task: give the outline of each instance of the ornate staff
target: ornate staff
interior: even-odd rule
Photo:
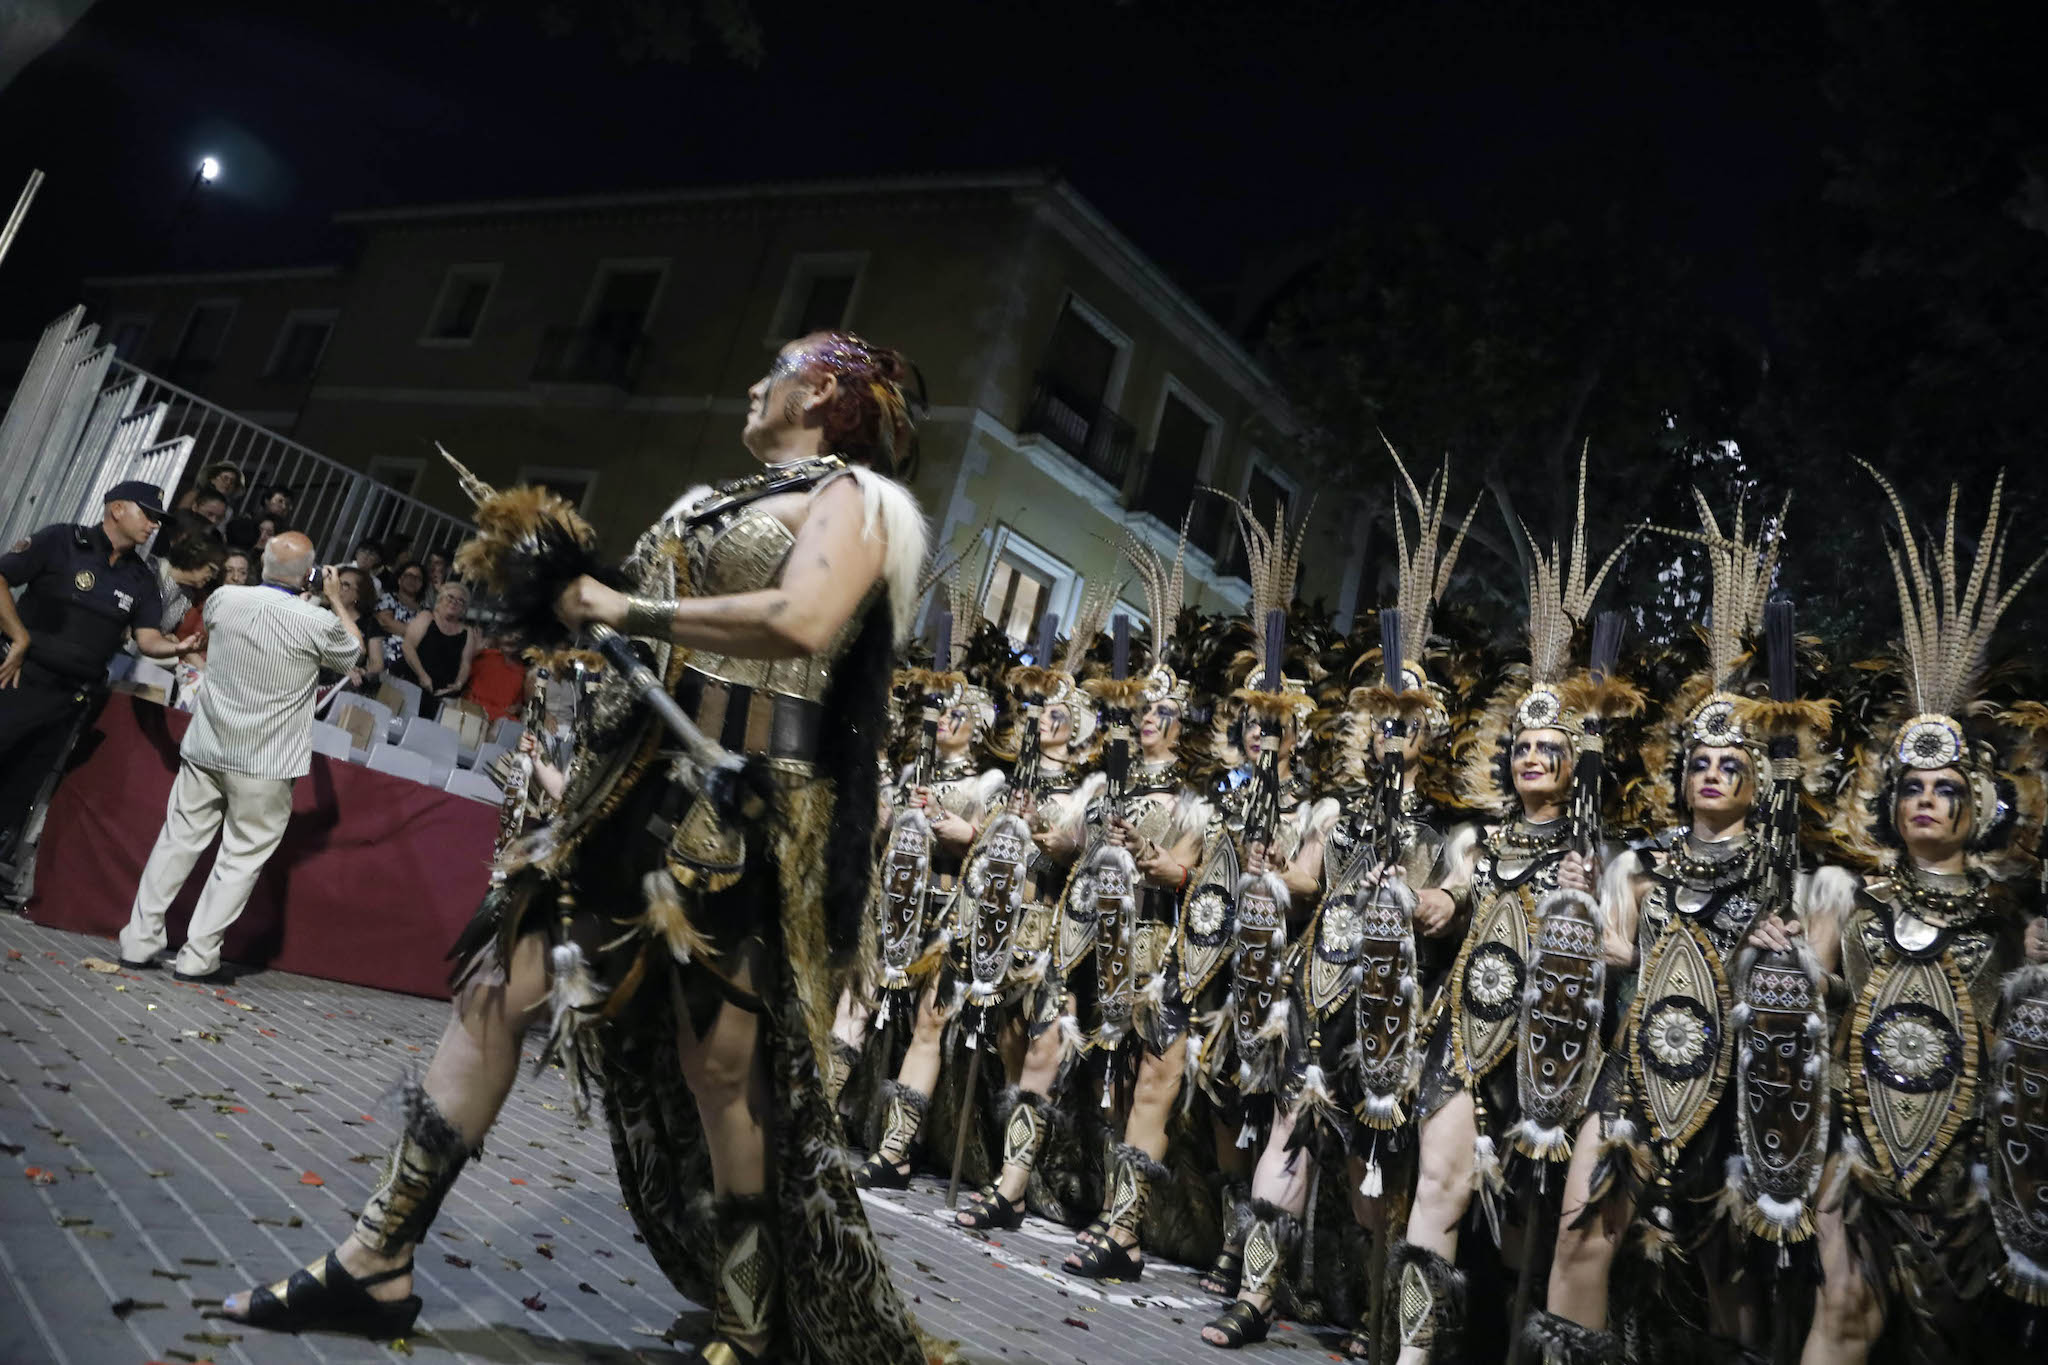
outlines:
[[[905,805],[891,820],[883,862],[881,908],[882,915],[883,1003],[875,1027],[885,1029],[892,1015],[915,1008],[913,972],[921,959],[931,887],[932,830],[925,810],[913,802]],[[910,670],[910,678],[923,694],[920,736],[909,784],[912,791],[928,787],[933,768],[940,712],[955,679],[948,669],[951,659],[952,613],[943,608],[937,612],[932,670]]]

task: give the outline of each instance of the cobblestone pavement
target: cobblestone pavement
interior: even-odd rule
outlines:
[[[221,990],[178,984],[165,973],[103,973],[83,965],[88,957],[114,965],[115,944],[0,915],[0,1360],[0,1365],[110,1365],[156,1361],[339,1362],[393,1359],[513,1362],[687,1361],[694,1353],[663,1336],[683,1303],[651,1262],[619,1200],[605,1128],[575,1123],[560,1074],[523,1075],[480,1162],[458,1182],[416,1266],[425,1309],[415,1336],[391,1346],[331,1335],[281,1336],[243,1329],[208,1315],[224,1295],[314,1260],[333,1244],[366,1194],[392,1133],[383,1097],[406,1066],[423,1064],[445,1017],[445,1004],[273,972],[248,973]],[[980,1362],[1217,1362],[1196,1331],[1216,1308],[1184,1268],[1154,1265],[1139,1284],[1098,1286],[1061,1275],[1056,1266],[1071,1242],[1065,1230],[1035,1221],[988,1240],[946,1222],[942,1188],[921,1179],[909,1191],[869,1197],[870,1217],[922,1322]],[[1310,1361],[1335,1357],[1311,1331],[1284,1329],[1246,1356]]]

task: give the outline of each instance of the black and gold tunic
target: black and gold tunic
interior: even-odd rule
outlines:
[[[810,657],[764,661],[686,650],[656,639],[635,646],[705,733],[732,751],[758,756],[773,775],[772,808],[759,824],[731,826],[685,785],[666,731],[609,670],[579,720],[577,751],[557,818],[507,857],[507,873],[454,950],[461,976],[500,972],[518,936],[541,931],[552,941],[553,1055],[575,1070],[599,1070],[622,1192],[657,1262],[689,1299],[712,1303],[718,1262],[709,1153],[695,1103],[679,1071],[675,1042],[684,1014],[701,1030],[726,1001],[759,1013],[772,1111],[763,1114],[783,1279],[779,1332],[787,1359],[913,1365],[927,1356],[866,1223],[819,1080],[839,985],[833,949],[855,938],[872,866],[873,738],[883,723],[892,636],[888,593],[879,579],[829,647]],[[796,537],[760,504],[773,494],[817,491],[839,478],[860,477],[867,492],[908,501],[907,491],[832,457],[772,467],[678,508],[641,537],[623,570],[637,591],[657,596],[733,594],[774,586]],[[840,783],[869,810],[835,820]]]

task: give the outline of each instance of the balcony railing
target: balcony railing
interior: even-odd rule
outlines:
[[[1121,490],[1133,458],[1134,432],[1130,424],[1098,399],[1086,397],[1049,372],[1040,374],[1019,431],[1045,436],[1107,482]]]
[[[598,384],[630,390],[638,380],[648,343],[645,334],[553,326],[544,333],[532,372],[533,381],[545,383]]]

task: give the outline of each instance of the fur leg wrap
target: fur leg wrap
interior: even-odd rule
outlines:
[[[1250,1225],[1244,1239],[1242,1293],[1266,1295],[1269,1304],[1277,1304],[1289,1268],[1298,1254],[1303,1241],[1301,1221],[1280,1207],[1263,1200],[1252,1200],[1249,1205]]]
[[[929,1097],[899,1082],[892,1080],[884,1083],[884,1129],[875,1153],[893,1165],[906,1161],[925,1119],[929,1104]]]
[[[1034,1169],[1038,1152],[1046,1133],[1050,1103],[1047,1097],[1012,1087],[1004,1092],[1002,1102],[1007,1111],[1004,1127],[1002,1160],[1005,1166],[1015,1166],[1027,1172]]]
[[[1248,1181],[1230,1180],[1222,1184],[1220,1194],[1220,1222],[1222,1246],[1226,1249],[1241,1249],[1248,1234],[1253,1215]]]
[[[1466,1279],[1451,1262],[1434,1252],[1406,1243],[1397,1243],[1388,1265],[1397,1307],[1401,1346],[1421,1349],[1434,1361],[1447,1362],[1459,1360],[1459,1342],[1465,1318]]]
[[[1105,1214],[1110,1229],[1122,1229],[1137,1246],[1152,1182],[1167,1178],[1167,1171],[1161,1164],[1153,1160],[1141,1149],[1129,1144],[1118,1144],[1113,1150],[1109,1198]]]
[[[1619,1337],[1612,1331],[1590,1329],[1571,1320],[1537,1308],[1525,1321],[1523,1332],[1526,1343],[1544,1365],[1621,1365],[1622,1358]]]
[[[770,1349],[779,1306],[781,1283],[780,1261],[774,1234],[775,1205],[766,1194],[721,1195],[714,1206],[718,1255],[714,1332],[744,1346],[770,1338]]]
[[[395,1256],[407,1245],[418,1243],[432,1224],[447,1193],[474,1150],[418,1083],[409,1080],[399,1092],[405,1126],[379,1180],[355,1225],[356,1238],[379,1255]]]
[[[860,1057],[859,1049],[835,1037],[831,1042],[825,1063],[824,1086],[828,1107],[836,1111],[842,1094]]]

